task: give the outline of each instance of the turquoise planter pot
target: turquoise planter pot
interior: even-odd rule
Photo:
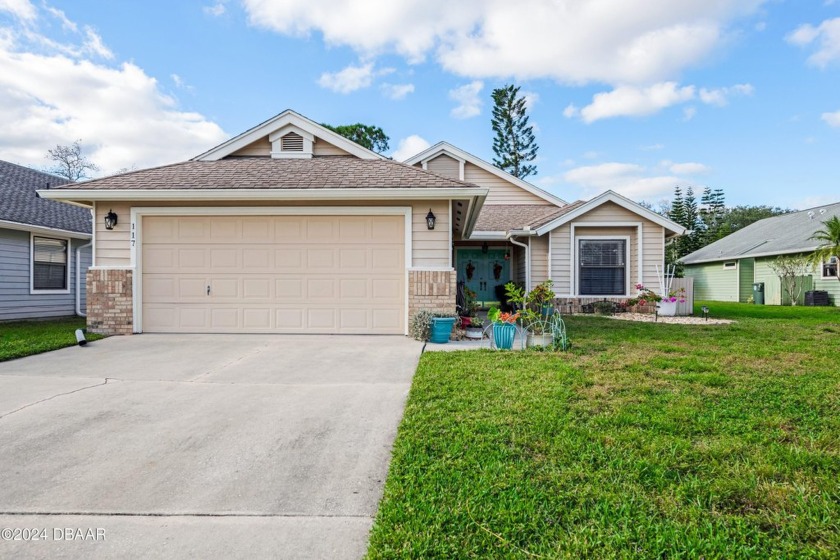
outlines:
[[[511,349],[513,345],[514,339],[516,332],[516,326],[512,324],[506,323],[503,324],[497,323],[493,326],[494,339],[496,347],[500,349]]]
[[[455,318],[433,318],[431,329],[430,342],[440,344],[449,342],[450,335],[455,322]]]

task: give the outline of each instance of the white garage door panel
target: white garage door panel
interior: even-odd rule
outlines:
[[[148,216],[143,218],[143,274],[142,278],[143,330],[147,332],[247,332],[404,333],[405,259],[403,216],[230,216],[200,217]]]

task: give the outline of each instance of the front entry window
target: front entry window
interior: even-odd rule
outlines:
[[[579,295],[605,296],[612,295],[624,295],[626,291],[626,240],[602,240],[580,239],[579,244]]]

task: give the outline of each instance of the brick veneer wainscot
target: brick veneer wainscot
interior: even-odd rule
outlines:
[[[409,284],[409,317],[413,316],[415,312],[424,309],[441,312],[454,313],[456,309],[456,274],[455,270],[447,271],[436,271],[410,270],[408,278]]]
[[[87,327],[90,332],[102,334],[133,334],[133,290],[132,286],[133,276],[133,270],[125,269],[89,269],[86,277],[87,295]]]

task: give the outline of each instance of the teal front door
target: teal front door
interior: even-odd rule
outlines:
[[[466,287],[477,293],[477,301],[486,306],[499,300],[495,292],[496,286],[506,284],[510,279],[510,269],[509,260],[504,259],[507,251],[503,249],[490,249],[485,253],[479,248],[458,248],[456,252],[457,281],[464,281]]]

